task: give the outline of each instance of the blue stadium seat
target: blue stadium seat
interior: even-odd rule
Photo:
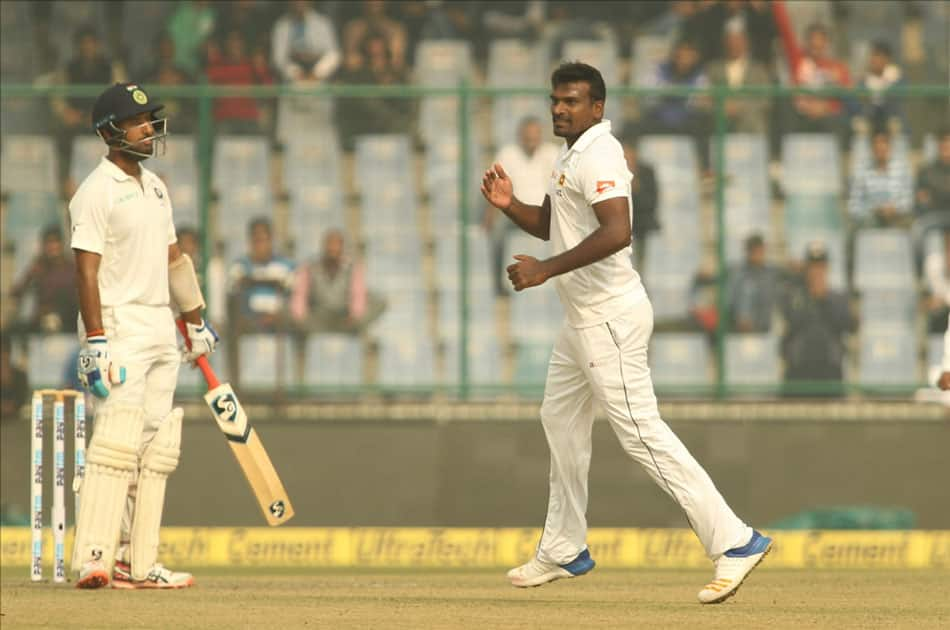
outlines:
[[[39,135],[30,135],[4,134],[2,144],[2,157],[0,157],[0,189],[4,192],[37,192],[52,193],[57,192],[57,159],[52,138]],[[100,147],[105,146],[99,141]],[[3,105],[6,107],[6,98]]]
[[[380,339],[388,338],[413,339],[429,336],[428,296],[419,283],[409,284],[413,280],[405,278],[406,285],[399,287],[388,285],[381,285],[377,278],[371,278],[376,286],[380,286],[387,300],[387,308],[371,331]]]
[[[74,138],[71,151],[71,158],[69,175],[78,187],[98,165],[101,160],[107,153],[107,147],[99,137],[90,135],[82,135]]]
[[[729,386],[760,386],[755,393],[761,393],[771,386],[777,387],[781,379],[778,343],[778,338],[770,334],[756,334],[730,334],[725,341],[725,367],[726,381]]]
[[[272,334],[250,334],[241,336],[238,341],[239,351],[239,382],[241,387],[264,389],[275,388],[279,382],[278,371],[284,385],[295,384],[293,346],[288,336]]]
[[[818,134],[794,133],[785,135],[782,144],[782,187],[787,194],[841,194],[843,185],[838,145],[833,134]]]
[[[641,137],[638,146],[640,156],[654,166],[660,191],[660,196],[658,212],[660,216],[677,222],[682,221],[693,222],[698,221],[700,202],[700,184],[698,172],[698,161],[694,144],[690,137],[678,135],[650,135]]]
[[[855,238],[854,285],[858,290],[881,289],[900,289],[913,286],[914,279],[913,256],[910,236],[905,230],[894,228],[860,230]]]
[[[425,153],[424,185],[429,198],[429,205],[431,209],[431,225],[433,230],[439,232],[456,224],[461,220],[461,191],[459,175],[460,167],[460,148],[456,138],[444,138],[439,142],[427,146]],[[479,188],[482,173],[485,166],[480,159],[477,144],[471,143],[469,155],[468,200],[468,224],[480,224],[484,203]]]
[[[472,57],[471,46],[468,42],[461,40],[439,39],[441,40],[423,40],[416,48],[416,75],[420,84],[431,87],[455,87],[464,78],[470,76],[472,69]],[[437,143],[446,135],[457,134],[458,124],[458,98],[451,96],[430,96],[421,98],[419,125],[420,135],[426,144]]]
[[[479,385],[495,385],[502,382],[502,355],[494,329],[474,328],[469,330],[468,349],[468,378],[470,384]],[[461,380],[460,361],[460,350],[461,346],[458,335],[451,335],[443,338],[444,349],[443,360],[443,384],[452,385],[458,384]]]
[[[519,39],[503,39],[493,41],[489,48],[488,71],[488,85],[495,87],[506,87],[513,88],[531,86],[544,87],[548,63],[546,46],[538,44],[529,45]],[[518,123],[526,117],[535,117],[544,121],[548,115],[548,106],[544,95],[496,96],[493,102],[492,120],[493,140],[496,149],[515,140]]]
[[[483,287],[471,286],[469,290],[468,308],[469,316],[468,323],[470,330],[489,331],[492,336],[496,336],[496,325],[494,309],[494,297],[492,291]],[[460,323],[460,304],[461,294],[459,290],[451,289],[438,291],[438,328],[440,337],[445,338],[459,335]]]
[[[510,298],[510,326],[512,338],[517,342],[552,344],[563,322],[564,312],[553,281],[549,281],[542,285],[512,294]],[[510,236],[506,244],[505,266],[513,261],[513,254],[525,254],[541,259],[550,256],[550,244],[523,233],[517,233]],[[504,287],[510,288],[510,282],[502,269]]]
[[[878,289],[870,288],[861,293],[861,328],[866,331],[873,329],[901,327],[913,327],[917,312],[917,294],[915,289],[911,286],[901,288],[887,289]]]
[[[377,380],[381,386],[425,386],[435,383],[434,350],[431,338],[424,334],[406,334],[402,335],[385,335],[380,337],[380,349]]]
[[[333,228],[342,229],[346,226],[340,186],[327,183],[320,183],[311,185],[303,185],[291,189],[289,205],[289,232],[293,245],[294,258],[299,261],[306,260],[319,254],[322,248],[323,236],[327,230]]]
[[[631,85],[643,87],[652,85],[659,64],[668,59],[672,43],[670,37],[654,35],[638,35],[633,41],[633,64],[631,74]]]
[[[725,221],[728,232],[727,254],[730,261],[740,260],[744,253],[742,242],[749,234],[756,232],[766,235],[771,231],[770,199],[768,173],[768,155],[766,139],[763,135],[749,134],[728,134],[725,141],[725,175],[726,179],[725,200]]]
[[[227,259],[232,259],[243,252],[249,221],[258,216],[273,218],[273,202],[270,179],[270,153],[267,139],[262,136],[231,136],[221,135],[215,138],[212,179],[212,187],[218,196],[218,206],[221,210],[218,215],[216,237],[224,242]]]
[[[919,384],[917,343],[912,328],[896,326],[892,328],[862,329],[860,336],[859,381],[861,385],[868,386],[884,385],[891,386],[911,386]]]
[[[200,226],[200,218],[198,209],[199,183],[198,163],[196,157],[196,144],[192,136],[173,134],[168,137],[166,144],[166,154],[162,157],[147,162],[146,166],[155,173],[165,182],[172,200],[175,225],[189,225],[196,228]]]
[[[69,371],[70,365],[75,365],[75,358],[79,348],[78,337],[73,333],[64,334],[32,335],[27,340],[28,364],[27,376],[31,387],[35,388],[60,388],[67,384],[66,375]]]
[[[944,335],[939,333],[928,335],[927,342],[927,363],[928,367],[933,366],[942,366],[944,349]]]
[[[362,384],[363,350],[359,337],[351,335],[332,333],[322,333],[309,336],[306,343],[306,355],[303,376],[303,384],[309,386],[326,386],[330,385],[353,386]]]
[[[65,212],[59,199],[55,194],[42,192],[16,192],[9,195],[3,224],[2,237],[4,246],[13,248],[14,253],[13,262],[14,274],[17,276],[28,267],[32,259],[40,250],[40,236],[43,229],[51,225],[61,226]],[[64,237],[68,245],[68,235],[64,233]]]
[[[707,340],[702,333],[656,333],[652,338],[649,351],[650,367],[653,383],[658,387],[702,386],[710,384],[710,354]]]
[[[641,274],[643,282],[652,303],[656,320],[682,319],[687,316],[690,292],[696,272],[699,266],[701,245],[695,226],[684,225],[671,227],[658,234],[650,235],[647,239],[644,266]]]

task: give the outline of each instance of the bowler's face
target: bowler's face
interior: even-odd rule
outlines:
[[[553,126],[553,132],[555,136],[567,138],[577,137],[587,129],[602,119],[604,105],[603,101],[593,101],[590,94],[590,85],[584,81],[558,84],[550,95]]]

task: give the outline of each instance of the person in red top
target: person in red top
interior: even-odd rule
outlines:
[[[271,84],[273,80],[268,69],[266,57],[258,52],[247,54],[248,45],[242,32],[237,28],[231,28],[225,32],[221,41],[210,46],[207,73],[209,83],[225,85],[250,85]],[[264,114],[256,99],[244,97],[223,97],[215,100],[214,111],[215,124],[219,132],[228,134],[261,133],[264,121]]]
[[[806,49],[802,50],[793,31],[784,3],[780,0],[773,3],[773,12],[782,41],[789,67],[789,73],[795,85],[816,88],[839,86],[851,87],[851,78],[846,64],[831,56],[831,43],[828,30],[821,24],[811,24],[805,33]],[[840,136],[847,128],[841,100],[810,95],[797,95],[792,100],[793,121],[793,131],[834,133]]]

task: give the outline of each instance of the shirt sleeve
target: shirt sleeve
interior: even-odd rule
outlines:
[[[630,196],[632,175],[628,169],[621,150],[618,143],[616,146],[598,147],[592,147],[585,151],[578,168],[579,184],[587,203],[592,206],[597,203],[613,198]]]
[[[69,208],[71,227],[71,248],[99,254],[103,253],[108,230],[108,223],[109,205],[106,196],[83,186],[70,201]]]

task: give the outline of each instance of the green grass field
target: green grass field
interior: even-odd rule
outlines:
[[[6,630],[18,628],[154,628],[158,629],[269,628],[510,628],[745,628],[916,628],[950,628],[950,571],[850,571],[760,570],[752,575],[736,596],[722,605],[704,607],[695,602],[695,594],[710,575],[702,571],[644,570],[632,571],[596,570],[588,576],[524,590],[508,586],[502,571],[262,571],[196,571],[197,587],[180,591],[79,591],[70,585],[30,584],[23,567],[0,571],[0,625]]]

